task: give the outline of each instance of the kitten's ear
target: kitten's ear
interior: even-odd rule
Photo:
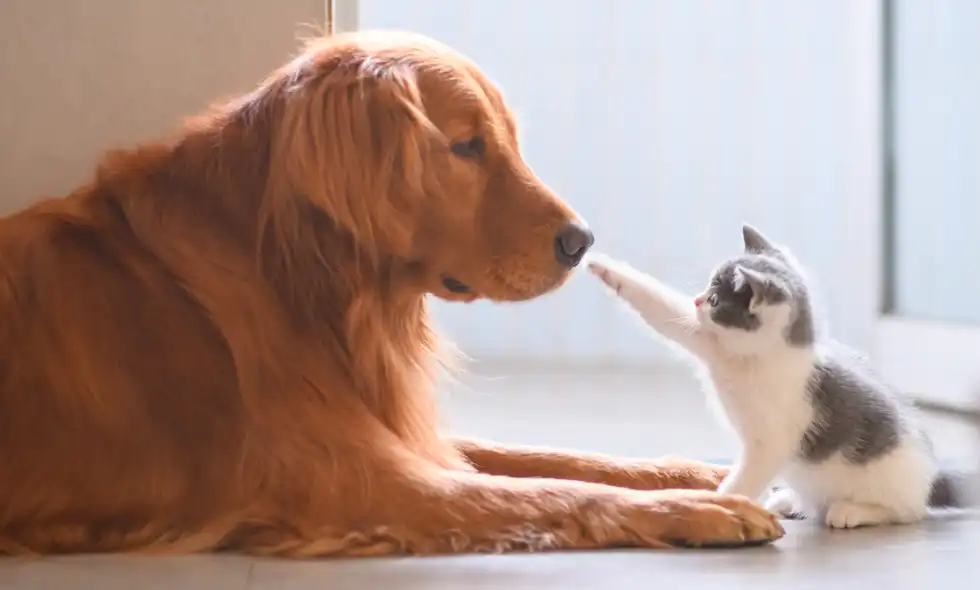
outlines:
[[[735,266],[733,287],[736,292],[749,291],[751,295],[749,306],[750,310],[754,310],[765,303],[777,303],[788,299],[789,294],[782,284],[760,272],[744,266]]]
[[[768,279],[761,273],[752,269],[742,266],[735,266],[733,276],[733,289],[737,292],[742,292],[747,289],[754,295],[759,291],[763,289]]]
[[[756,253],[768,251],[776,251],[779,249],[758,230],[749,224],[743,224],[742,228],[744,247],[746,252],[751,252]]]

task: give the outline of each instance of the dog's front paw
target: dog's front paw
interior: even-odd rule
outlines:
[[[681,459],[666,456],[658,461],[665,473],[670,474],[671,482],[668,488],[695,489],[716,491],[721,483],[729,474],[730,468],[726,466]]]
[[[646,544],[694,547],[727,547],[759,545],[780,539],[786,532],[773,514],[742,496],[730,496],[703,490],[667,490],[651,493],[651,497],[656,499],[649,509],[631,518],[626,527]]]

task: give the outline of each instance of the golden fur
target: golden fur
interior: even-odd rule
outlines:
[[[570,271],[555,261],[555,233],[577,216],[532,173],[519,155],[514,121],[499,92],[470,61],[429,39],[395,33],[363,33],[317,40],[253,91],[189,122],[172,139],[106,155],[91,182],[62,198],[43,201],[0,221],[0,552],[201,551],[224,549],[289,556],[528,550],[579,547],[760,542],[783,534],[774,518],[744,499],[684,488],[713,488],[724,473],[720,468],[679,459],[641,462],[447,439],[438,432],[432,389],[440,352],[426,312],[427,293],[448,299],[510,301],[532,298],[560,286]],[[487,148],[479,157],[460,157],[450,146],[479,135]],[[459,293],[444,286],[446,276],[466,283],[470,292]]]

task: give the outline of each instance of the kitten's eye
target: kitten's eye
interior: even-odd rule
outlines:
[[[708,298],[707,300],[708,304],[712,307],[716,307],[718,303],[718,298],[717,294],[711,294]]]
[[[473,159],[480,158],[485,154],[486,146],[484,138],[477,136],[466,141],[458,142],[451,145],[451,150],[454,155],[464,158]]]

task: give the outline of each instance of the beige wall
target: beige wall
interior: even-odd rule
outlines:
[[[298,45],[297,38],[313,33],[312,25],[323,26],[326,0],[0,0],[0,212],[5,212],[39,196],[63,193],[87,178],[98,155],[105,149],[168,133],[184,115],[195,113],[215,98],[248,90],[272,69],[289,58]]]

